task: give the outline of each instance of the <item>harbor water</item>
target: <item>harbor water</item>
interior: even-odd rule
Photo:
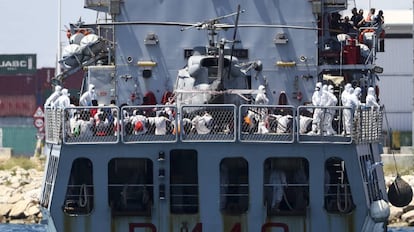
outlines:
[[[46,231],[46,229],[44,225],[36,224],[0,224],[0,231],[3,232],[42,232]],[[414,232],[414,227],[392,227],[390,228],[389,228],[388,232]]]
[[[0,224],[0,231],[3,232],[42,232],[46,231],[46,229],[45,225],[35,224]]]

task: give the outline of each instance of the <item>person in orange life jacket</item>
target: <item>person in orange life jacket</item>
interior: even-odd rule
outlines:
[[[359,23],[359,25],[367,27],[370,27],[372,22],[374,21],[375,15],[375,8],[371,8],[366,18],[362,19]]]

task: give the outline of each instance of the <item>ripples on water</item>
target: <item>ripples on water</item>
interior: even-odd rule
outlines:
[[[389,230],[387,231],[392,232],[414,232],[414,227],[401,227],[399,228],[395,227],[391,227],[387,229]]]
[[[46,230],[44,225],[34,224],[29,225],[19,224],[0,224],[0,231],[3,232],[45,232]],[[392,227],[390,228],[389,228],[388,232],[414,232],[414,227],[404,227],[400,228]]]
[[[34,224],[27,224],[29,225],[23,224],[0,224],[0,231],[3,232],[44,232],[46,231],[46,227],[44,225]]]

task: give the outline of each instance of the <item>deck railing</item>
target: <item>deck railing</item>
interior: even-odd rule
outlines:
[[[324,143],[328,142],[345,144],[354,142],[359,143],[380,142],[382,138],[383,109],[361,108],[353,110],[346,107],[336,106],[326,107],[304,106],[297,107],[282,105],[244,105],[216,104],[214,105],[186,105],[179,107],[167,105],[135,106],[130,106],[119,108],[115,106],[95,107],[71,107],[63,109],[45,108],[46,133],[46,142],[56,144],[63,143],[68,144],[129,143],[164,143],[189,142],[239,142],[262,143]]]
[[[177,133],[173,130],[177,124],[176,115],[176,107],[162,105],[160,106],[129,106],[121,108],[121,119],[117,128],[120,130],[121,141],[124,143],[169,143],[177,141]]]
[[[295,119],[296,109],[292,106],[280,106],[270,105],[266,106],[258,105],[241,105],[239,109],[238,131],[239,141],[244,142],[282,143],[290,143],[294,141],[295,128],[294,117]]]

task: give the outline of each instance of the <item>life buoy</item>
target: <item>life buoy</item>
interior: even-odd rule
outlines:
[[[361,32],[358,37],[359,44],[360,43],[364,43],[364,34],[370,32],[374,32],[374,30],[372,29],[366,29],[362,31]]]

